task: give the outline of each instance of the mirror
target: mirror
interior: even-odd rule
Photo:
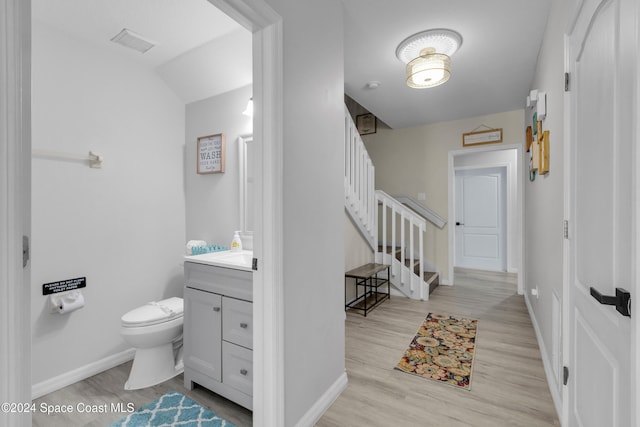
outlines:
[[[255,154],[253,148],[253,135],[243,136],[238,138],[239,156],[239,167],[240,179],[239,181],[240,217],[241,232],[245,233],[252,233],[254,229],[255,219],[255,210],[253,206],[254,188],[254,181],[253,172],[255,169]]]

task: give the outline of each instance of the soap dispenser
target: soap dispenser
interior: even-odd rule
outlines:
[[[240,231],[235,231],[234,234],[233,239],[231,243],[231,251],[241,251],[242,249],[242,242],[239,235]]]

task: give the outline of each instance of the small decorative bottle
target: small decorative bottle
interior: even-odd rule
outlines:
[[[240,238],[239,233],[241,231],[236,231],[235,230],[233,239],[231,243],[231,251],[241,251],[242,249],[242,242]]]

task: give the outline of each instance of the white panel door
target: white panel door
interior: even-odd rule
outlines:
[[[505,243],[506,234],[505,230],[506,220],[506,173],[505,168],[491,168],[487,169],[464,170],[456,172],[456,266],[460,267],[487,270],[502,271],[506,270]]]
[[[617,287],[635,291],[637,280],[633,266],[638,253],[633,231],[637,225],[634,219],[635,206],[634,171],[637,167],[632,159],[637,146],[633,129],[637,114],[634,89],[637,82],[637,67],[636,0],[585,0],[578,12],[567,41],[567,49],[571,82],[569,94],[570,148],[568,175],[568,215],[570,226],[568,245],[568,328],[569,332],[568,357],[569,378],[565,406],[569,426],[602,427],[624,427],[636,425],[632,415],[632,408],[631,319],[620,313],[614,306],[601,304],[594,296],[595,291],[607,296],[615,296]],[[623,312],[627,305],[622,303],[620,308]]]

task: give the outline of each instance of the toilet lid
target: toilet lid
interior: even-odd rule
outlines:
[[[122,326],[134,326],[136,327],[152,325],[169,321],[183,316],[183,298],[172,297],[167,299],[156,302],[151,302],[130,311],[121,317]]]

